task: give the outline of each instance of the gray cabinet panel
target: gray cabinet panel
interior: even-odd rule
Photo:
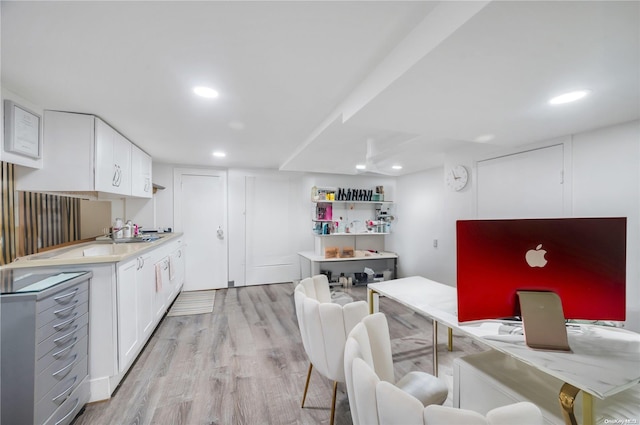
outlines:
[[[69,424],[89,398],[88,373],[88,316],[89,308],[88,297],[90,272],[42,289],[32,289],[28,292],[19,289],[1,295],[0,322],[1,326],[0,357],[2,378],[0,392],[0,422],[8,424]]]

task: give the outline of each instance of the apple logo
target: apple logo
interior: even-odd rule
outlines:
[[[527,251],[525,257],[526,261],[530,267],[543,267],[547,264],[547,260],[544,258],[547,251],[542,248],[542,244],[539,244],[534,251],[533,249]]]

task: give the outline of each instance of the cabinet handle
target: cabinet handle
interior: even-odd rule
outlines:
[[[163,261],[163,265],[162,268],[163,270],[167,270],[169,266],[169,264],[168,260],[164,260],[166,261]]]
[[[60,337],[56,339],[54,339],[54,342],[57,346],[59,342],[64,340],[76,332],[78,328],[78,325],[75,325],[73,330],[65,335]]]
[[[72,380],[72,382],[70,386],[65,390],[57,396],[52,399],[52,402],[57,402],[57,400],[63,396],[67,396],[69,394],[67,394],[73,387],[77,381],[77,376],[75,376]]]
[[[145,178],[144,192],[149,192],[150,188],[150,180],[149,178]]]
[[[144,257],[139,257],[140,263],[140,269],[142,269],[144,267],[145,261]]]
[[[59,301],[69,297],[73,296],[77,293],[78,289],[77,287],[73,292],[63,295],[56,297],[54,297],[54,300],[59,302]]]
[[[64,322],[62,322],[56,325],[53,325],[53,328],[58,331],[67,327],[67,325],[73,322],[77,318],[78,314],[78,312],[75,312],[72,318]]]
[[[54,311],[55,316],[56,315],[60,315],[59,314],[75,308],[77,306],[78,300],[74,300],[73,306],[72,304],[71,306],[58,310]]]
[[[71,411],[66,414],[65,416],[55,423],[55,425],[59,425],[66,421],[66,420],[75,410],[78,407],[80,400],[78,397],[74,406],[71,410]]]
[[[52,376],[56,377],[59,374],[65,371],[71,367],[76,363],[78,355],[76,353],[73,357],[73,359],[69,364],[58,371],[52,374]]]
[[[112,181],[112,186],[119,187],[121,183],[121,169],[119,165],[118,164],[114,164],[114,173]]]
[[[182,254],[182,252],[180,249],[178,252],[178,258],[181,258]]]
[[[54,357],[58,357],[58,356],[66,351],[67,351],[74,347],[78,341],[78,337],[74,337],[74,339],[72,343],[68,346],[61,350],[51,355]]]

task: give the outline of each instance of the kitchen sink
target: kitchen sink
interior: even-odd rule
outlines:
[[[118,244],[125,243],[142,243],[151,242],[159,239],[163,237],[155,234],[145,234],[144,236],[125,238],[116,238],[115,240],[108,236],[103,236],[96,238],[96,241],[101,242],[109,242]]]

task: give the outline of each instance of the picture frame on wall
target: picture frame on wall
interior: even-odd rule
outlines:
[[[5,151],[36,159],[42,158],[42,142],[40,129],[42,124],[42,116],[10,100],[6,99],[4,103],[5,150]]]

